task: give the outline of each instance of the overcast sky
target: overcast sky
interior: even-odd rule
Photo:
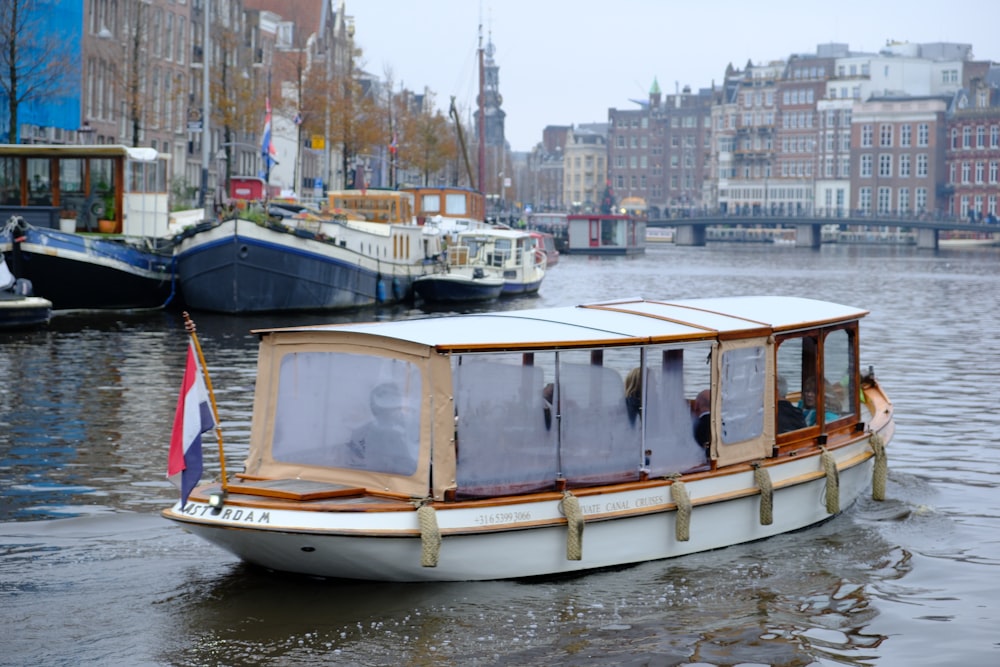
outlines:
[[[474,104],[478,85],[477,63],[478,29],[482,23],[484,41],[492,37],[506,116],[506,137],[514,151],[527,151],[540,141],[544,126],[606,122],[609,108],[636,109],[633,99],[645,99],[655,77],[665,94],[689,84],[693,90],[721,82],[728,62],[741,69],[749,59],[756,63],[784,59],[791,53],[815,53],[818,43],[847,43],[854,51],[878,51],[889,39],[916,43],[955,42],[972,44],[977,60],[1000,60],[1000,0],[712,0],[346,0],[346,15],[355,17],[355,41],[363,51],[363,68],[383,79],[389,71],[396,85],[420,92],[426,87],[435,93],[437,106],[446,112],[451,95],[467,119]]]

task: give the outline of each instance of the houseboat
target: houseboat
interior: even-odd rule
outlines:
[[[630,215],[605,214],[595,213],[593,214],[573,214],[567,216],[568,242],[566,253],[571,254],[590,254],[613,255],[635,254],[645,252],[646,236],[646,221]]]
[[[138,309],[163,307],[175,294],[168,191],[168,156],[153,149],[111,145],[14,145],[0,145],[0,217],[5,223],[0,230],[0,247],[15,274],[32,282],[35,294],[52,302],[54,309]]]
[[[669,301],[637,299],[565,307],[395,321],[261,330],[249,449],[242,472],[200,485],[162,515],[257,567],[315,576],[387,581],[482,580],[557,575],[681,556],[774,536],[820,523],[842,512],[871,487],[874,498],[884,497],[887,469],[886,446],[894,431],[893,406],[871,372],[860,373],[859,325],[864,309],[797,297],[760,296]]]
[[[195,309],[236,314],[261,312],[334,310],[397,302],[412,298],[412,280],[435,269],[442,249],[440,236],[426,235],[414,219],[412,195],[394,191],[331,191],[326,212],[313,211],[302,206],[284,207],[284,215],[251,220],[246,213],[238,211],[232,218],[193,227],[179,237],[176,254],[178,276],[186,304]]]

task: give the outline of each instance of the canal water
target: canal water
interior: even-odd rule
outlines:
[[[897,432],[891,445],[887,501],[864,500],[822,526],[758,543],[561,580],[413,585],[314,580],[270,574],[248,567],[158,516],[177,494],[164,478],[170,431],[187,344],[178,313],[58,315],[44,331],[0,335],[0,665],[842,665],[1000,665],[1000,606],[995,589],[1000,573],[1000,413],[994,404],[1000,369],[1000,250],[826,245],[818,250],[755,244],[713,244],[697,249],[654,243],[643,256],[614,258],[565,257],[549,272],[539,296],[500,302],[486,308],[533,308],[633,296],[672,298],[744,294],[792,294],[835,301],[871,310],[862,324],[862,366],[872,366],[896,405]],[[219,403],[230,472],[241,463],[249,437],[255,358],[254,326],[427,316],[420,310],[393,307],[346,314],[243,318],[194,314]],[[206,477],[219,473],[218,455],[207,446]]]

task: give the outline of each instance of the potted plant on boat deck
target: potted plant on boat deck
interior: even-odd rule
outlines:
[[[106,234],[117,233],[119,230],[116,219],[114,198],[108,195],[104,201],[104,217],[98,220],[98,232]]]
[[[65,232],[72,233],[76,231],[77,218],[78,212],[73,209],[62,209],[59,214],[59,221],[60,231]]]

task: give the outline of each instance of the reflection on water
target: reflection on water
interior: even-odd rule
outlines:
[[[58,315],[46,330],[0,336],[0,618],[9,629],[0,664],[225,664],[466,665],[747,664],[802,665],[939,664],[942,654],[967,664],[995,664],[998,612],[988,585],[1000,560],[998,480],[1000,457],[994,444],[1000,416],[982,405],[1000,370],[997,249],[927,252],[910,248],[829,247],[817,252],[787,247],[723,245],[683,249],[658,243],[644,256],[616,258],[565,257],[552,269],[539,295],[471,306],[472,310],[547,307],[630,296],[674,298],[769,293],[815,296],[872,310],[862,324],[862,366],[872,365],[897,407],[897,433],[890,450],[888,501],[864,501],[822,526],[750,545],[563,580],[410,585],[315,580],[273,575],[241,564],[156,515],[177,493],[164,479],[167,446],[187,342],[177,313]],[[230,471],[239,468],[249,440],[256,345],[251,329],[294,324],[439,316],[410,306],[345,313],[241,318],[194,312],[219,405]],[[218,452],[206,438],[206,476],[219,473]]]

